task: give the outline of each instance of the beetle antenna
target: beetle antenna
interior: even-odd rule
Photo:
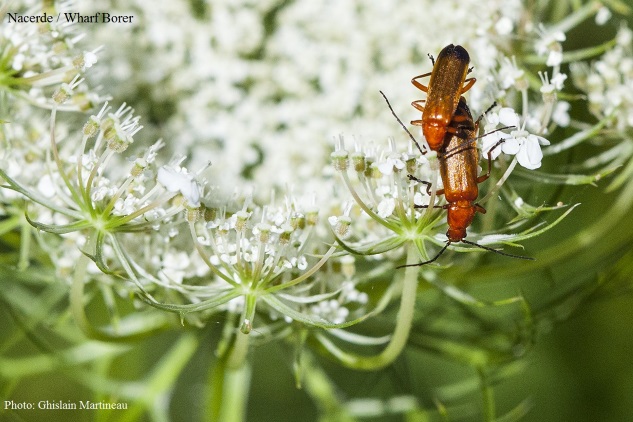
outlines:
[[[488,107],[477,120],[477,122],[481,121],[482,118],[494,108],[497,106],[497,102],[495,101],[491,104],[492,105]]]
[[[473,139],[481,139],[484,137],[494,133],[508,129],[512,129],[517,128],[514,126],[505,126],[483,134],[484,135],[478,136],[475,138]]]
[[[416,139],[414,137],[399,118],[396,114],[391,105],[389,101],[385,95],[382,91],[379,91],[387,103],[388,106],[392,114],[396,119],[409,136],[420,152],[424,155],[426,154],[426,151],[423,151]]]
[[[481,248],[482,249],[492,252],[505,256],[519,259],[530,260],[535,260],[534,258],[506,253],[493,248],[488,247],[474,242],[469,241],[465,239],[460,240],[464,243]]]
[[[445,251],[451,243],[452,242],[448,241],[447,242],[434,258],[431,259],[420,263],[415,264],[403,265],[396,267],[397,269],[406,267],[421,266],[432,263],[433,262],[437,260]]]

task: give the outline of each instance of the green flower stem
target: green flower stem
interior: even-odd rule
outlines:
[[[367,206],[357,193],[352,184],[347,173],[348,172],[340,172],[340,173],[345,184],[349,192],[350,192],[358,206],[364,211],[375,221],[382,225],[388,229],[395,232],[397,229],[393,224],[379,216]]]
[[[194,245],[198,253],[205,263],[214,274],[234,287],[239,287],[239,284],[237,283],[231,278],[217,268],[211,261],[211,257],[207,253],[198,239],[194,221],[189,223],[190,233]],[[212,236],[208,234],[207,238],[210,240],[210,245],[213,249],[215,254],[219,256],[215,243]],[[230,274],[230,268],[222,261],[220,261],[220,265]]]
[[[250,365],[246,364],[237,369],[232,369],[226,368],[224,375],[224,381],[221,408],[217,421],[222,422],[241,422],[245,420],[245,416],[248,399],[248,394],[250,385],[251,373]]]
[[[255,294],[250,293],[245,296],[245,302],[240,329],[241,333],[245,334],[245,335],[249,334],[252,329],[252,325],[255,314],[257,298]]]
[[[162,406],[156,403],[162,403],[169,394],[179,376],[181,375],[184,368],[190,361],[198,347],[199,342],[194,333],[184,333],[179,338],[165,355],[157,362],[152,371],[146,379],[140,395],[131,400],[132,404],[128,410],[117,414],[111,420],[117,422],[131,422],[138,421],[145,411],[154,416],[151,420],[160,420],[156,416]]]
[[[26,218],[21,219],[21,221],[20,251],[18,264],[17,268],[22,271],[26,269],[29,265],[29,260],[31,240],[31,233],[32,227]]]
[[[250,383],[251,368],[245,359],[249,336],[238,331],[235,340],[228,356],[220,358],[212,369],[211,374],[209,405],[209,420],[216,422],[239,422],[244,421]]]
[[[87,267],[91,260],[88,256],[82,253],[78,259],[75,268],[70,293],[70,308],[75,321],[80,330],[89,338],[102,341],[127,341],[138,338],[143,335],[149,332],[160,328],[163,324],[160,322],[148,329],[148,324],[137,330],[134,328],[128,330],[124,333],[118,333],[112,326],[101,328],[96,328],[91,325],[86,315],[84,307],[84,287],[88,279]],[[88,253],[92,253],[95,249],[98,236],[94,232],[87,235],[87,241],[83,248]]]
[[[246,359],[247,354],[249,345],[250,336],[240,331],[239,330],[236,334],[235,340],[229,354],[226,359],[226,364],[227,368],[232,369],[237,369],[243,366]]]
[[[302,356],[302,368],[306,374],[302,378],[307,392],[311,397],[319,409],[322,416],[322,420],[329,420],[343,422],[351,422],[355,420],[340,401],[337,396],[335,386],[318,364],[314,360],[312,354],[305,352]]]
[[[50,138],[51,143],[50,146],[50,150],[52,154],[60,176],[64,182],[70,193],[73,199],[77,203],[81,203],[80,196],[71,182],[67,174],[64,170],[64,166],[58,151],[55,135],[55,127],[57,107],[55,105],[51,111],[50,126],[49,124]]]
[[[33,86],[37,85],[36,82],[43,81],[59,75],[63,75],[71,71],[76,71],[73,66],[66,66],[51,70],[28,77],[15,78],[19,83]]]
[[[489,422],[493,422],[496,420],[495,413],[495,404],[494,391],[490,383],[490,378],[486,372],[486,368],[480,365],[477,370],[480,380],[480,389],[482,396],[484,421]]]
[[[420,267],[416,266],[409,266],[405,268],[401,297],[400,308],[397,315],[395,327],[389,343],[383,351],[377,355],[373,356],[361,356],[354,354],[345,352],[338,348],[332,343],[321,342],[343,365],[355,369],[371,371],[386,367],[392,363],[400,354],[406,345],[408,340],[414,314],[416,298],[418,272]],[[410,242],[407,248],[407,265],[413,265],[419,263],[419,257],[414,242]]]
[[[70,300],[71,310],[76,323],[80,329],[87,337],[97,339],[102,339],[98,332],[95,331],[90,324],[85,313],[83,300],[84,296],[84,286],[87,280],[87,269],[90,259],[85,255],[81,253],[74,270],[74,274],[71,287],[70,296]],[[97,238],[96,234],[89,237],[85,245],[86,250],[91,251],[95,248]]]
[[[565,33],[578,26],[582,22],[597,12],[604,5],[598,1],[591,1],[586,4],[565,17],[554,25],[550,27],[550,31],[560,31]]]
[[[516,156],[515,156],[501,178],[497,182],[493,187],[489,189],[488,193],[479,201],[478,200],[479,204],[483,204],[487,202],[490,198],[494,196],[509,177],[516,166],[518,160]]]
[[[136,218],[144,214],[153,209],[162,205],[170,200],[177,195],[174,193],[169,193],[159,197],[150,203],[135,211],[125,216],[124,216],[110,220],[113,222],[109,226],[117,227],[130,222]]]

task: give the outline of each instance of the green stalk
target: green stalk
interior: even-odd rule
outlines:
[[[253,320],[254,320],[257,301],[257,297],[256,294],[250,293],[244,296],[245,302],[241,320],[240,330],[242,334],[247,335],[251,332],[252,328]],[[238,342],[240,338],[238,333],[238,336],[235,342]]]
[[[243,366],[246,359],[247,354],[249,345],[250,336],[240,331],[237,331],[234,343],[230,352],[226,359],[226,364],[227,368],[233,369],[237,369]]]
[[[314,361],[313,356],[309,353],[303,353],[303,359],[305,374],[303,378],[307,393],[311,396],[322,416],[322,420],[329,420],[343,422],[351,422],[355,421],[337,395],[335,386],[331,380],[326,374]]]
[[[83,300],[84,296],[84,286],[88,278],[87,269],[90,260],[85,254],[80,254],[75,267],[70,294],[70,304],[72,313],[76,323],[80,329],[87,337],[101,340],[102,339],[98,332],[95,331],[90,324],[85,313]],[[96,233],[88,238],[85,247],[87,251],[92,251],[95,247],[97,238]]]
[[[490,384],[490,380],[485,368],[486,367],[480,366],[477,370],[480,380],[480,388],[482,396],[483,408],[484,421],[489,422],[493,422],[496,420],[495,413],[495,405],[494,390]]]
[[[400,308],[397,315],[395,327],[389,343],[382,352],[374,356],[362,356],[345,352],[323,337],[319,339],[324,347],[331,353],[344,365],[354,369],[373,371],[388,366],[400,355],[407,343],[414,315],[419,267],[415,266],[409,266],[405,268],[401,297]],[[410,242],[407,249],[407,265],[414,265],[418,263],[419,259],[417,251],[414,242]]]
[[[205,419],[214,422],[240,422],[245,420],[245,415],[251,376],[251,368],[244,358],[248,344],[248,335],[238,332],[234,343],[228,357],[220,358],[211,370],[209,405],[209,415],[205,415]]]
[[[31,240],[31,233],[32,227],[24,217],[21,222],[20,250],[19,260],[17,268],[21,271],[26,269],[29,265],[29,260]]]
[[[128,341],[132,339],[138,338],[144,334],[143,330],[137,331],[132,330],[124,333],[117,333],[111,325],[103,328],[95,328],[89,321],[85,312],[84,297],[84,288],[89,276],[87,270],[88,265],[91,261],[89,257],[82,253],[79,257],[76,264],[72,281],[70,293],[70,308],[74,319],[78,327],[87,337],[91,339],[110,342],[115,341]],[[84,247],[86,252],[90,254],[94,253],[98,236],[95,231],[87,235],[87,241]],[[157,327],[152,327],[151,331]]]

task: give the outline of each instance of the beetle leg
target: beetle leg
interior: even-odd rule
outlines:
[[[462,88],[461,87],[460,94],[462,94],[468,91],[473,86],[476,81],[476,78],[469,78],[464,80],[465,84]]]
[[[465,120],[468,124],[455,125],[451,124],[451,125],[446,127],[446,132],[456,136],[465,140],[467,140],[469,135],[467,131],[475,129],[470,125],[470,121]],[[456,116],[452,123],[461,123],[456,120],[461,116]]]
[[[428,86],[424,85],[417,80],[418,79],[426,77],[431,75],[432,71],[424,74],[416,76],[412,78],[411,83],[416,87],[424,92],[428,92]]]
[[[414,181],[420,183],[428,185],[430,185],[430,182],[424,181],[410,174],[407,175],[407,176],[410,181]]]
[[[408,179],[425,185],[426,187],[426,191],[429,196],[431,195],[431,189],[432,185],[429,181],[424,181],[410,174],[408,174]],[[436,195],[440,195],[444,194],[444,189],[438,189],[440,190],[436,190]]]
[[[488,160],[488,168],[486,174],[480,175],[477,179],[477,183],[481,183],[489,178],[491,172],[492,164],[492,152],[498,147],[505,141],[505,139],[501,139],[495,144],[490,149],[487,154]]]
[[[433,55],[429,54],[427,54],[432,63],[433,67],[435,64],[435,60]]]
[[[422,112],[424,112],[424,105],[421,103],[423,103],[427,100],[424,99],[422,100],[417,100],[412,102],[411,105],[418,110]]]

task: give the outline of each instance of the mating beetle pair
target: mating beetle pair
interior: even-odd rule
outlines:
[[[450,44],[442,50],[436,61],[430,56],[433,63],[433,71],[412,78],[412,84],[428,94],[426,99],[412,102],[412,106],[422,112],[422,118],[410,123],[421,127],[430,149],[437,152],[443,188],[435,193],[445,196],[447,204],[440,207],[447,210],[447,242],[434,258],[416,265],[424,265],[435,261],[447,248],[451,243],[462,242],[503,255],[524,259],[532,258],[507,254],[466,240],[466,230],[471,224],[476,213],[486,213],[485,209],[475,202],[478,196],[478,184],[489,178],[491,168],[492,152],[502,141],[493,146],[488,153],[488,170],[484,175],[478,175],[478,154],[476,142],[480,118],[474,121],[465,99],[462,95],[476,83],[476,78],[466,78],[471,69],[468,68],[470,56],[462,46]],[[426,153],[396,115],[382,92],[393,114],[422,154]],[[426,184],[429,194],[431,186],[429,182],[422,181],[410,175],[410,179]],[[419,79],[431,76],[428,86],[422,84]]]

